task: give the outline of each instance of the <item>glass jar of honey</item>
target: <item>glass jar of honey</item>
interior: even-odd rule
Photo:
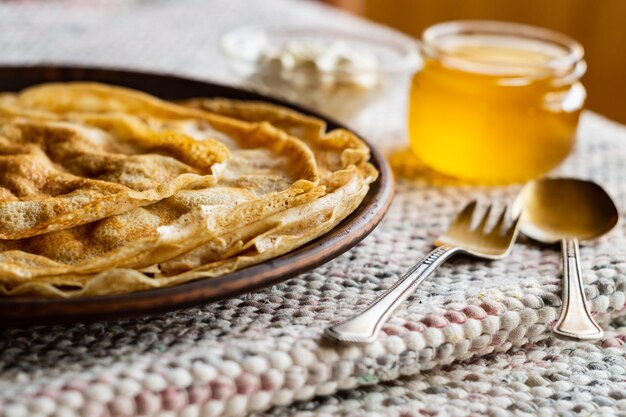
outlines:
[[[424,66],[414,77],[411,88],[409,111],[409,133],[412,152],[426,165],[441,173],[458,178],[483,183],[508,183],[522,181],[542,175],[560,163],[573,147],[579,116],[587,93],[579,80],[586,70],[582,46],[567,36],[544,29],[512,23],[485,21],[460,21],[440,24],[430,27],[424,32],[422,47]]]

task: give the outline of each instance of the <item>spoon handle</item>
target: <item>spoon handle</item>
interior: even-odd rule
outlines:
[[[578,339],[596,339],[603,336],[603,330],[594,320],[590,312],[585,295],[580,268],[579,257],[579,247],[577,239],[562,239],[563,275],[562,307],[559,319],[554,327],[554,332],[561,335]]]

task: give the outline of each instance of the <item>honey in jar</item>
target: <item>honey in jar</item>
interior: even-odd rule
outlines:
[[[522,181],[544,174],[562,161],[573,147],[580,112],[586,96],[585,89],[579,81],[585,70],[582,47],[570,38],[554,32],[529,26],[499,22],[470,21],[445,23],[433,26],[424,32],[423,39],[424,67],[413,77],[409,108],[409,134],[413,153],[426,165],[441,173],[462,179],[484,183],[506,183]]]

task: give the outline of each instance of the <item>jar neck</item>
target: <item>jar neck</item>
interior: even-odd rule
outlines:
[[[424,32],[421,47],[422,53],[426,59],[436,60],[445,66],[458,70],[512,80],[512,84],[539,79],[549,79],[555,85],[573,84],[580,79],[586,70],[586,64],[583,58],[584,51],[581,45],[572,39],[559,33],[540,28],[512,23],[488,21],[460,21],[433,25]]]

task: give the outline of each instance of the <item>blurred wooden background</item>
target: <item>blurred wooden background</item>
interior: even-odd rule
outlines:
[[[610,118],[626,124],[626,0],[519,0],[515,1],[491,0],[325,0],[329,3],[384,24],[394,27],[417,38],[427,26],[443,21],[461,19],[483,19],[515,21],[550,28],[567,34],[582,43],[585,48],[588,65],[588,71],[583,80],[588,92],[587,107]]]

